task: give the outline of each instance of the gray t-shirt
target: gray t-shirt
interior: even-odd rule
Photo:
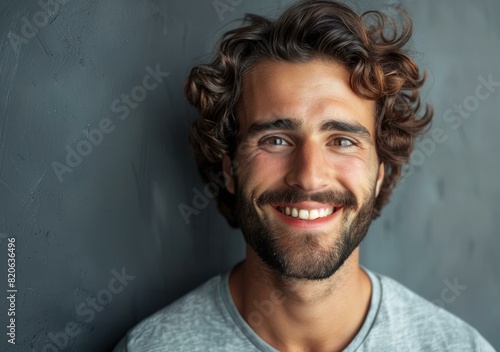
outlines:
[[[232,352],[255,351],[275,352],[277,350],[268,344],[256,334],[239,313],[231,297],[228,284],[230,271],[212,278],[191,292],[144,320],[126,334],[113,352],[136,352],[187,351],[192,352],[225,351]],[[387,277],[370,271],[363,267],[372,282],[372,293],[369,311],[359,332],[344,350],[345,352],[358,351],[441,351],[494,351],[493,347],[472,327],[460,319],[441,308],[427,301],[397,282]]]

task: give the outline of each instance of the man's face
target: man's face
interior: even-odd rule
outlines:
[[[234,171],[228,157],[224,158],[224,171],[234,176],[228,181],[228,190],[235,194],[237,205],[236,214],[246,241],[267,265],[287,277],[302,279],[323,279],[331,276],[344,262],[363,239],[369,227],[375,198],[378,194],[384,174],[383,165],[378,163],[375,142],[375,102],[358,97],[349,86],[349,72],[341,65],[332,61],[314,60],[307,63],[290,63],[263,61],[250,70],[243,79],[242,94],[236,113],[240,128],[239,144],[233,161]]]

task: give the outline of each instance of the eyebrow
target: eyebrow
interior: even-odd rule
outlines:
[[[294,119],[286,118],[282,118],[278,119],[260,123],[255,122],[250,126],[247,133],[249,138],[258,134],[264,132],[278,130],[299,130],[301,124],[298,120]]]
[[[359,124],[350,123],[334,120],[327,120],[321,127],[320,131],[340,131],[344,132],[353,133],[357,135],[364,136],[370,138],[371,136],[370,132],[363,126]]]
[[[248,137],[252,137],[262,132],[281,130],[288,131],[295,131],[299,130],[302,124],[299,120],[290,118],[280,118],[262,123],[255,122],[250,126],[247,133]],[[321,126],[320,131],[338,131],[352,133],[370,139],[371,135],[369,131],[362,125],[355,123],[351,123],[335,120],[326,120]]]

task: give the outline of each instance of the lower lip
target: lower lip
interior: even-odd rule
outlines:
[[[321,227],[338,217],[338,215],[342,209],[342,207],[330,215],[323,217],[318,218],[314,220],[304,220],[285,215],[275,208],[273,206],[272,208],[283,221],[292,226],[300,228],[314,228]]]

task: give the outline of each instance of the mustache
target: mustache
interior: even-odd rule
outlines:
[[[326,203],[342,205],[342,206],[347,207],[357,208],[358,202],[353,193],[347,190],[341,192],[339,191],[327,191],[310,194],[294,188],[282,188],[284,189],[271,190],[263,192],[256,200],[257,205],[261,206],[269,204],[290,203],[296,203],[310,201],[321,203]]]

